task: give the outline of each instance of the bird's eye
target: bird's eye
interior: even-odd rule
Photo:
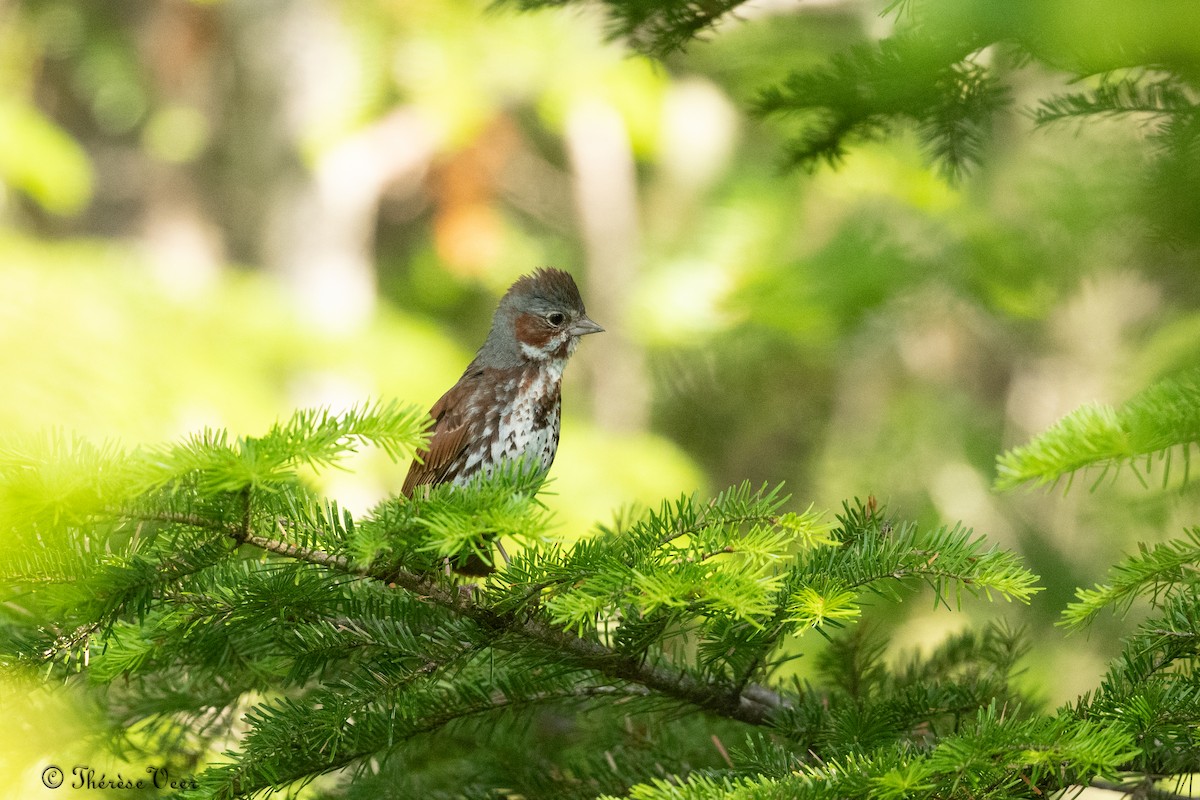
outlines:
[[[550,324],[556,327],[562,324],[565,320],[565,314],[558,312],[551,312],[546,318]]]

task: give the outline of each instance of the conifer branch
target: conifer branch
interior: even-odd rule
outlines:
[[[704,682],[683,671],[648,664],[618,652],[611,648],[533,619],[521,619],[513,613],[496,612],[469,601],[470,592],[463,587],[453,593],[437,581],[398,569],[390,574],[368,576],[404,588],[422,599],[459,612],[484,627],[500,633],[510,633],[549,647],[570,658],[579,666],[596,670],[607,677],[637,684],[725,717],[756,725],[768,724],[770,714],[785,704],[780,696],[764,687],[750,687],[740,693],[733,687]]]
[[[1042,101],[1030,114],[1037,125],[1046,125],[1062,121],[1094,116],[1130,114],[1166,115],[1198,113],[1198,106],[1183,82],[1175,78],[1149,79],[1143,76],[1104,82],[1093,90],[1056,96]]]
[[[343,573],[377,581],[405,590],[422,601],[451,610],[498,634],[510,634],[544,645],[571,658],[577,666],[594,670],[607,677],[636,684],[686,702],[706,711],[755,725],[767,724],[772,713],[786,704],[780,695],[764,687],[749,686],[744,689],[702,681],[683,671],[645,663],[599,643],[588,640],[535,619],[522,618],[515,612],[498,612],[473,601],[474,592],[466,586],[451,587],[437,578],[402,569],[376,570],[352,563],[349,559],[329,553],[251,534],[244,537],[228,532],[241,542],[265,551]]]
[[[348,558],[290,543],[282,539],[273,539],[251,533],[250,515],[247,511],[242,525],[230,526],[193,514],[182,513],[156,512],[134,515],[135,519],[142,521],[165,522],[222,533],[239,544],[246,544],[274,554],[306,562],[333,570],[367,577],[366,573],[354,568]]]
[[[1163,482],[1169,479],[1173,451],[1182,455],[1185,482],[1190,464],[1190,449],[1200,443],[1200,371],[1192,370],[1152,385],[1118,408],[1104,405],[1082,406],[1024,445],[1014,448],[997,459],[996,489],[1010,489],[1022,484],[1049,485],[1074,472],[1091,467],[1102,467],[1101,477],[1110,470],[1131,465],[1140,479],[1144,480],[1135,465],[1142,459],[1150,467],[1152,455],[1163,461]]]
[[[637,50],[654,55],[663,56],[682,49],[716,25],[724,16],[733,12],[748,0],[664,0],[660,2],[629,2],[625,0],[602,0],[610,15],[609,34],[612,38],[621,38],[627,41]],[[567,5],[570,0],[506,0],[510,4],[526,10]]]
[[[308,548],[292,544],[285,541],[250,534],[239,540],[244,543],[274,554],[302,561],[336,571],[351,574],[367,576],[363,571],[355,569],[348,558],[331,554],[312,548]]]
[[[369,785],[375,766],[469,734],[502,748],[507,737],[478,731],[477,720],[509,730],[520,747],[528,709],[586,705],[589,727],[648,718],[647,762],[588,759],[606,773],[586,777],[592,795],[659,777],[662,739],[691,725],[730,743],[754,725],[763,744],[750,760],[731,747],[735,771],[674,777],[663,796],[684,785],[698,797],[724,797],[730,784],[806,791],[816,781],[845,796],[937,797],[952,785],[975,797],[1016,782],[1038,792],[1117,775],[1132,763],[1152,774],[1190,766],[1174,754],[1200,695],[1167,669],[1197,656],[1196,603],[1178,593],[1141,632],[1095,698],[1055,717],[1019,712],[1023,696],[1010,680],[1022,649],[1017,635],[1001,628],[955,639],[897,671],[859,625],[844,637],[830,632],[860,615],[864,595],[926,584],[946,603],[955,588],[1027,602],[1037,581],[1015,558],[957,526],[933,529],[880,518],[874,503],[848,505],[835,525],[814,512],[782,513],[783,488],[735,486],[710,499],[683,496],[566,546],[532,542],[481,588],[460,586],[442,574],[441,562],[486,529],[503,536],[541,537],[546,521],[535,484],[517,473],[467,487],[443,487],[416,501],[395,497],[358,521],[306,488],[294,466],[324,463],[358,441],[367,416],[350,423],[310,413],[259,438],[236,439],[214,431],[181,447],[108,456],[73,445],[63,462],[0,452],[20,467],[0,476],[0,494],[20,501],[6,524],[27,542],[52,542],[44,548],[16,548],[5,576],[30,606],[2,647],[27,663],[65,662],[130,699],[120,718],[147,726],[156,742],[184,730],[197,736],[202,709],[221,709],[247,723],[230,764],[209,767],[198,777],[209,798],[257,795],[347,767]],[[1190,578],[1192,544],[1155,551],[1131,562],[1096,602],[1110,605]],[[765,683],[791,655],[782,640],[815,627],[830,639],[817,658],[821,683],[775,691]],[[1167,745],[1139,755],[1130,741],[1153,741],[1165,731]],[[409,424],[394,416],[376,433],[379,439]],[[49,568],[58,585],[28,589]]]
[[[599,698],[616,701],[631,698],[645,697],[650,691],[637,685],[623,687],[599,686],[569,686],[518,697],[503,695],[491,695],[465,707],[446,707],[439,712],[425,715],[418,724],[406,730],[408,736],[432,733],[458,721],[489,715],[500,710],[517,710],[549,703],[593,700]],[[244,762],[216,768],[205,778],[219,788],[219,797],[243,797],[267,788],[276,788],[301,781],[310,780],[319,774],[341,770],[373,755],[378,748],[369,744],[363,747],[348,749],[320,764],[318,772],[309,765],[301,764],[287,765],[292,768],[274,771],[268,783],[254,774],[246,775]],[[432,673],[438,665],[430,664],[427,671]]]
[[[1076,591],[1076,598],[1063,613],[1063,624],[1077,629],[1089,622],[1105,608],[1112,608],[1119,613],[1128,609],[1137,597],[1148,596],[1155,599],[1166,593],[1170,587],[1181,583],[1194,584],[1200,581],[1200,527],[1185,531],[1185,537],[1150,547],[1143,546],[1138,554],[1128,557],[1111,569],[1111,583],[1089,589],[1081,588]]]

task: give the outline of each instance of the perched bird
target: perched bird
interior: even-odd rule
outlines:
[[[432,406],[433,429],[428,448],[420,452],[410,467],[401,492],[409,498],[420,485],[464,484],[480,473],[491,474],[496,466],[522,459],[545,474],[553,463],[559,439],[561,378],[567,362],[582,336],[605,330],[588,317],[573,277],[563,271],[546,267],[519,278],[499,301],[488,336],[461,378]],[[494,572],[493,565],[473,551],[452,565],[460,574],[480,576]]]

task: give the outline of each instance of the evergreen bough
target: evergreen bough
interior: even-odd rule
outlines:
[[[1144,180],[1150,222],[1164,238],[1196,243],[1200,189],[1200,13],[1191,2],[1139,3],[1119,0],[892,0],[882,11],[894,23],[888,36],[847,46],[818,64],[794,70],[779,83],[762,86],[755,107],[759,114],[779,119],[792,128],[783,154],[786,165],[812,170],[824,163],[837,164],[854,146],[887,138],[903,130],[914,131],[932,162],[953,178],[981,163],[990,143],[994,119],[1014,105],[1010,75],[1021,66],[1036,64],[1063,77],[1067,87],[1020,110],[1039,126],[1109,117],[1133,119],[1149,128],[1156,157]],[[593,4],[604,8],[610,35],[651,56],[665,58],[737,22],[746,0],[495,0],[498,4],[527,9]],[[780,37],[778,62],[789,61],[791,40]]]
[[[959,526],[930,529],[889,517],[871,501],[850,503],[832,521],[814,510],[792,511],[782,487],[739,485],[708,499],[685,496],[639,513],[627,512],[569,547],[544,536],[549,520],[535,477],[517,467],[466,488],[441,487],[418,499],[393,498],[357,519],[311,490],[306,474],[332,466],[365,443],[406,458],[424,441],[425,416],[413,407],[374,403],[339,414],[304,410],[255,439],[210,430],[173,445],[127,451],[58,433],[0,448],[0,506],[7,545],[1,557],[0,658],[8,671],[93,687],[103,698],[115,744],[195,773],[200,797],[261,796],[340,772],[319,789],[332,796],[379,797],[1029,797],[1090,783],[1114,784],[1200,770],[1200,688],[1192,671],[1200,610],[1194,577],[1200,534],[1140,553],[1115,569],[1111,585],[1081,592],[1064,621],[1083,626],[1101,609],[1147,596],[1159,614],[1139,628],[1099,688],[1073,705],[1045,714],[1013,684],[1026,648],[1020,632],[995,623],[952,637],[928,655],[888,660],[885,639],[858,621],[867,605],[924,585],[951,607],[962,592],[1027,602],[1037,581],[1015,558]],[[483,529],[517,540],[510,563],[480,586],[466,586],[445,571],[445,559],[472,545]],[[812,681],[798,681],[789,669],[798,636],[825,636]]]

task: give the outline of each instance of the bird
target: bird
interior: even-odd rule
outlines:
[[[491,475],[498,467],[521,462],[544,477],[553,463],[559,442],[562,374],[583,336],[605,331],[587,315],[577,284],[568,272],[547,266],[517,279],[499,301],[486,339],[455,385],[443,394],[428,413],[433,421],[429,443],[416,454],[405,479],[401,493],[410,500],[421,486],[464,485],[479,475]],[[456,573],[482,578],[496,571],[493,562],[480,554],[487,537],[472,550],[450,563]]]

